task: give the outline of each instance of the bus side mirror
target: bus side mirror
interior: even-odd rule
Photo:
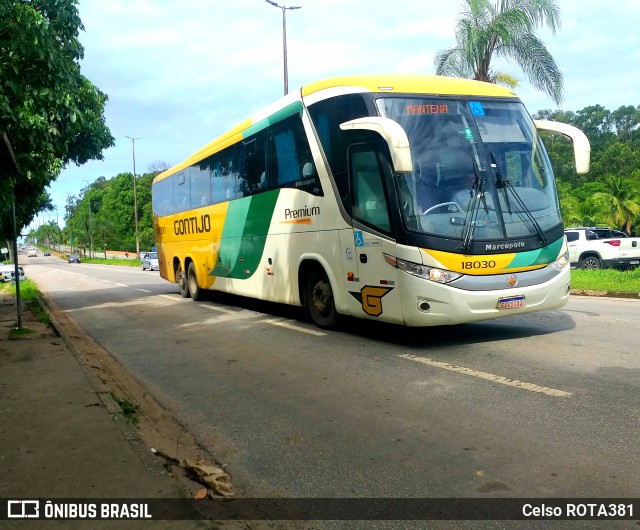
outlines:
[[[546,120],[533,120],[537,129],[546,131],[559,133],[571,139],[573,143],[576,169],[577,174],[584,174],[590,171],[590,144],[588,139],[584,133],[579,129],[571,125],[565,123]]]
[[[395,173],[411,173],[413,168],[408,137],[403,127],[395,121],[388,118],[374,116],[355,119],[340,124],[340,129],[345,130],[363,129],[374,131],[381,135],[388,145]]]

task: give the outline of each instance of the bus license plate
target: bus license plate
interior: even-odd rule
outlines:
[[[517,308],[524,307],[525,295],[517,296],[502,298],[498,299],[497,309],[512,309]]]

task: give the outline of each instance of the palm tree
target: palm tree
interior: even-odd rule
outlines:
[[[616,226],[624,226],[627,234],[631,234],[631,229],[634,222],[640,215],[640,186],[638,183],[640,179],[640,170],[637,170],[627,177],[623,177],[610,175],[603,181],[607,188],[607,192],[594,193],[593,199],[601,202],[606,205],[610,212],[610,218]]]
[[[552,56],[539,38],[535,35],[535,29],[546,24],[554,34],[560,26],[560,10],[555,0],[496,0],[494,5],[488,0],[464,0],[464,5],[456,26],[456,47],[439,51],[435,57],[436,74],[469,78],[486,82],[506,84],[513,87],[515,79],[508,74],[494,70],[491,66],[491,62],[494,57],[515,61],[535,88],[546,93],[556,104],[560,104],[563,98],[563,77]]]

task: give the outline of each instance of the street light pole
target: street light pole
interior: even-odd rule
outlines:
[[[291,6],[287,7],[283,5],[282,6],[271,0],[264,0],[268,3],[282,10],[283,28],[283,52],[284,74],[284,95],[288,95],[288,78],[287,55],[286,32],[286,10],[300,9],[303,6]]]
[[[138,140],[142,138],[135,138],[125,135],[125,137],[129,138],[132,142],[133,169],[133,178],[134,200],[134,214],[135,230],[136,252],[136,258],[139,258],[140,254],[139,236],[138,227],[138,216],[137,199],[136,176],[135,148],[135,140]]]

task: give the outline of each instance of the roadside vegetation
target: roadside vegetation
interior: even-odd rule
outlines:
[[[611,269],[589,270],[581,270],[577,269],[571,271],[571,287],[574,289],[579,289],[603,291],[614,291],[634,293],[640,293],[640,268],[634,270],[622,271]]]
[[[137,412],[140,406],[136,404],[125,398],[120,398],[113,392],[111,392],[111,397],[119,406],[127,422],[131,423],[132,425],[136,425],[139,423],[139,419],[137,416]]]
[[[20,297],[23,302],[28,304],[30,309],[34,312],[38,321],[42,323],[49,324],[51,323],[51,319],[49,313],[44,310],[38,301],[38,298],[42,296],[42,294],[33,280],[26,279],[20,283]],[[12,282],[7,288],[8,293],[14,296],[16,295],[16,288],[15,283]],[[15,330],[16,332],[20,332],[20,330]]]
[[[96,257],[92,258],[82,258],[82,263],[89,264],[98,264],[117,265],[121,265],[135,267],[141,267],[141,259],[113,258],[103,258]]]
[[[48,325],[52,322],[49,313],[43,310],[37,298],[42,295],[34,282],[28,279],[20,283],[20,297],[23,303],[28,306],[31,311],[35,314],[38,321]],[[34,330],[24,326],[20,328],[16,327],[10,330],[8,335],[10,340],[16,340],[34,333]],[[14,296],[16,295],[16,288],[15,283],[8,283],[0,284],[0,291]]]

